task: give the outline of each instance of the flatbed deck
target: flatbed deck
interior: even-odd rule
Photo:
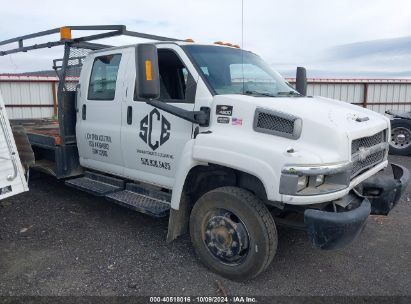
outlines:
[[[46,141],[55,145],[60,145],[61,141],[59,125],[58,121],[53,119],[30,119],[28,120],[11,120],[11,125],[19,125],[23,126],[26,130],[28,136],[32,144],[38,143],[34,138],[38,137],[42,137],[50,139]],[[44,140],[39,142],[44,144]]]
[[[28,138],[36,157],[35,163],[32,167],[59,178],[66,178],[80,175],[83,171],[79,163],[78,156],[77,146],[75,142],[67,144],[63,144],[58,120],[52,119],[25,119],[21,120],[12,120],[11,122],[12,126],[20,125],[25,128]]]

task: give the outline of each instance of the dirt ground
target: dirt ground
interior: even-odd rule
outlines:
[[[327,295],[411,295],[411,186],[399,204],[388,217],[371,216],[364,231],[353,244],[340,251],[323,251],[313,248],[308,241],[304,232],[279,227],[279,242],[277,254],[268,270],[252,281],[239,283],[225,279],[207,270],[196,258],[188,236],[184,236],[170,244],[166,244],[167,219],[157,220],[65,186],[63,182],[58,182],[52,178],[44,176],[31,181],[29,192],[0,202],[0,295],[145,295],[150,296],[169,295],[221,295],[221,287],[229,295]],[[411,168],[411,157],[391,157],[391,160]]]

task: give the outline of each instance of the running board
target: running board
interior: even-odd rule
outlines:
[[[79,178],[71,179],[65,182],[65,184],[71,187],[75,188],[93,195],[100,196],[105,196],[112,193],[124,190],[125,186],[125,182],[123,180],[103,175],[91,172],[85,172],[85,176]]]
[[[106,195],[106,198],[116,203],[145,214],[155,217],[164,217],[168,215],[170,208],[171,194],[157,190],[144,188],[136,184],[128,183],[125,190],[116,192]]]

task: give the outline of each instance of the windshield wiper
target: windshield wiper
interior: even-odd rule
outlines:
[[[296,91],[289,91],[287,92],[278,92],[277,95],[284,95],[295,96],[302,97],[304,96]]]
[[[249,95],[256,95],[263,96],[272,97],[276,97],[276,95],[269,93],[264,92],[260,92],[252,90],[248,90],[244,92],[244,94]]]

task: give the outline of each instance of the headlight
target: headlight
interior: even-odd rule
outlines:
[[[335,164],[319,166],[303,166],[299,165],[294,166],[290,165],[283,168],[280,183],[280,193],[290,195],[316,195],[334,192],[347,188],[349,186],[352,167],[352,163],[338,163],[340,164]]]
[[[300,176],[298,177],[297,188],[297,192],[302,190],[306,188],[308,183],[308,177],[306,176]]]
[[[298,192],[310,186],[318,187],[324,184],[324,175],[310,176],[303,175],[298,177],[297,186],[297,192]]]
[[[323,184],[324,182],[324,175],[317,175],[315,179],[315,187],[317,187]]]

